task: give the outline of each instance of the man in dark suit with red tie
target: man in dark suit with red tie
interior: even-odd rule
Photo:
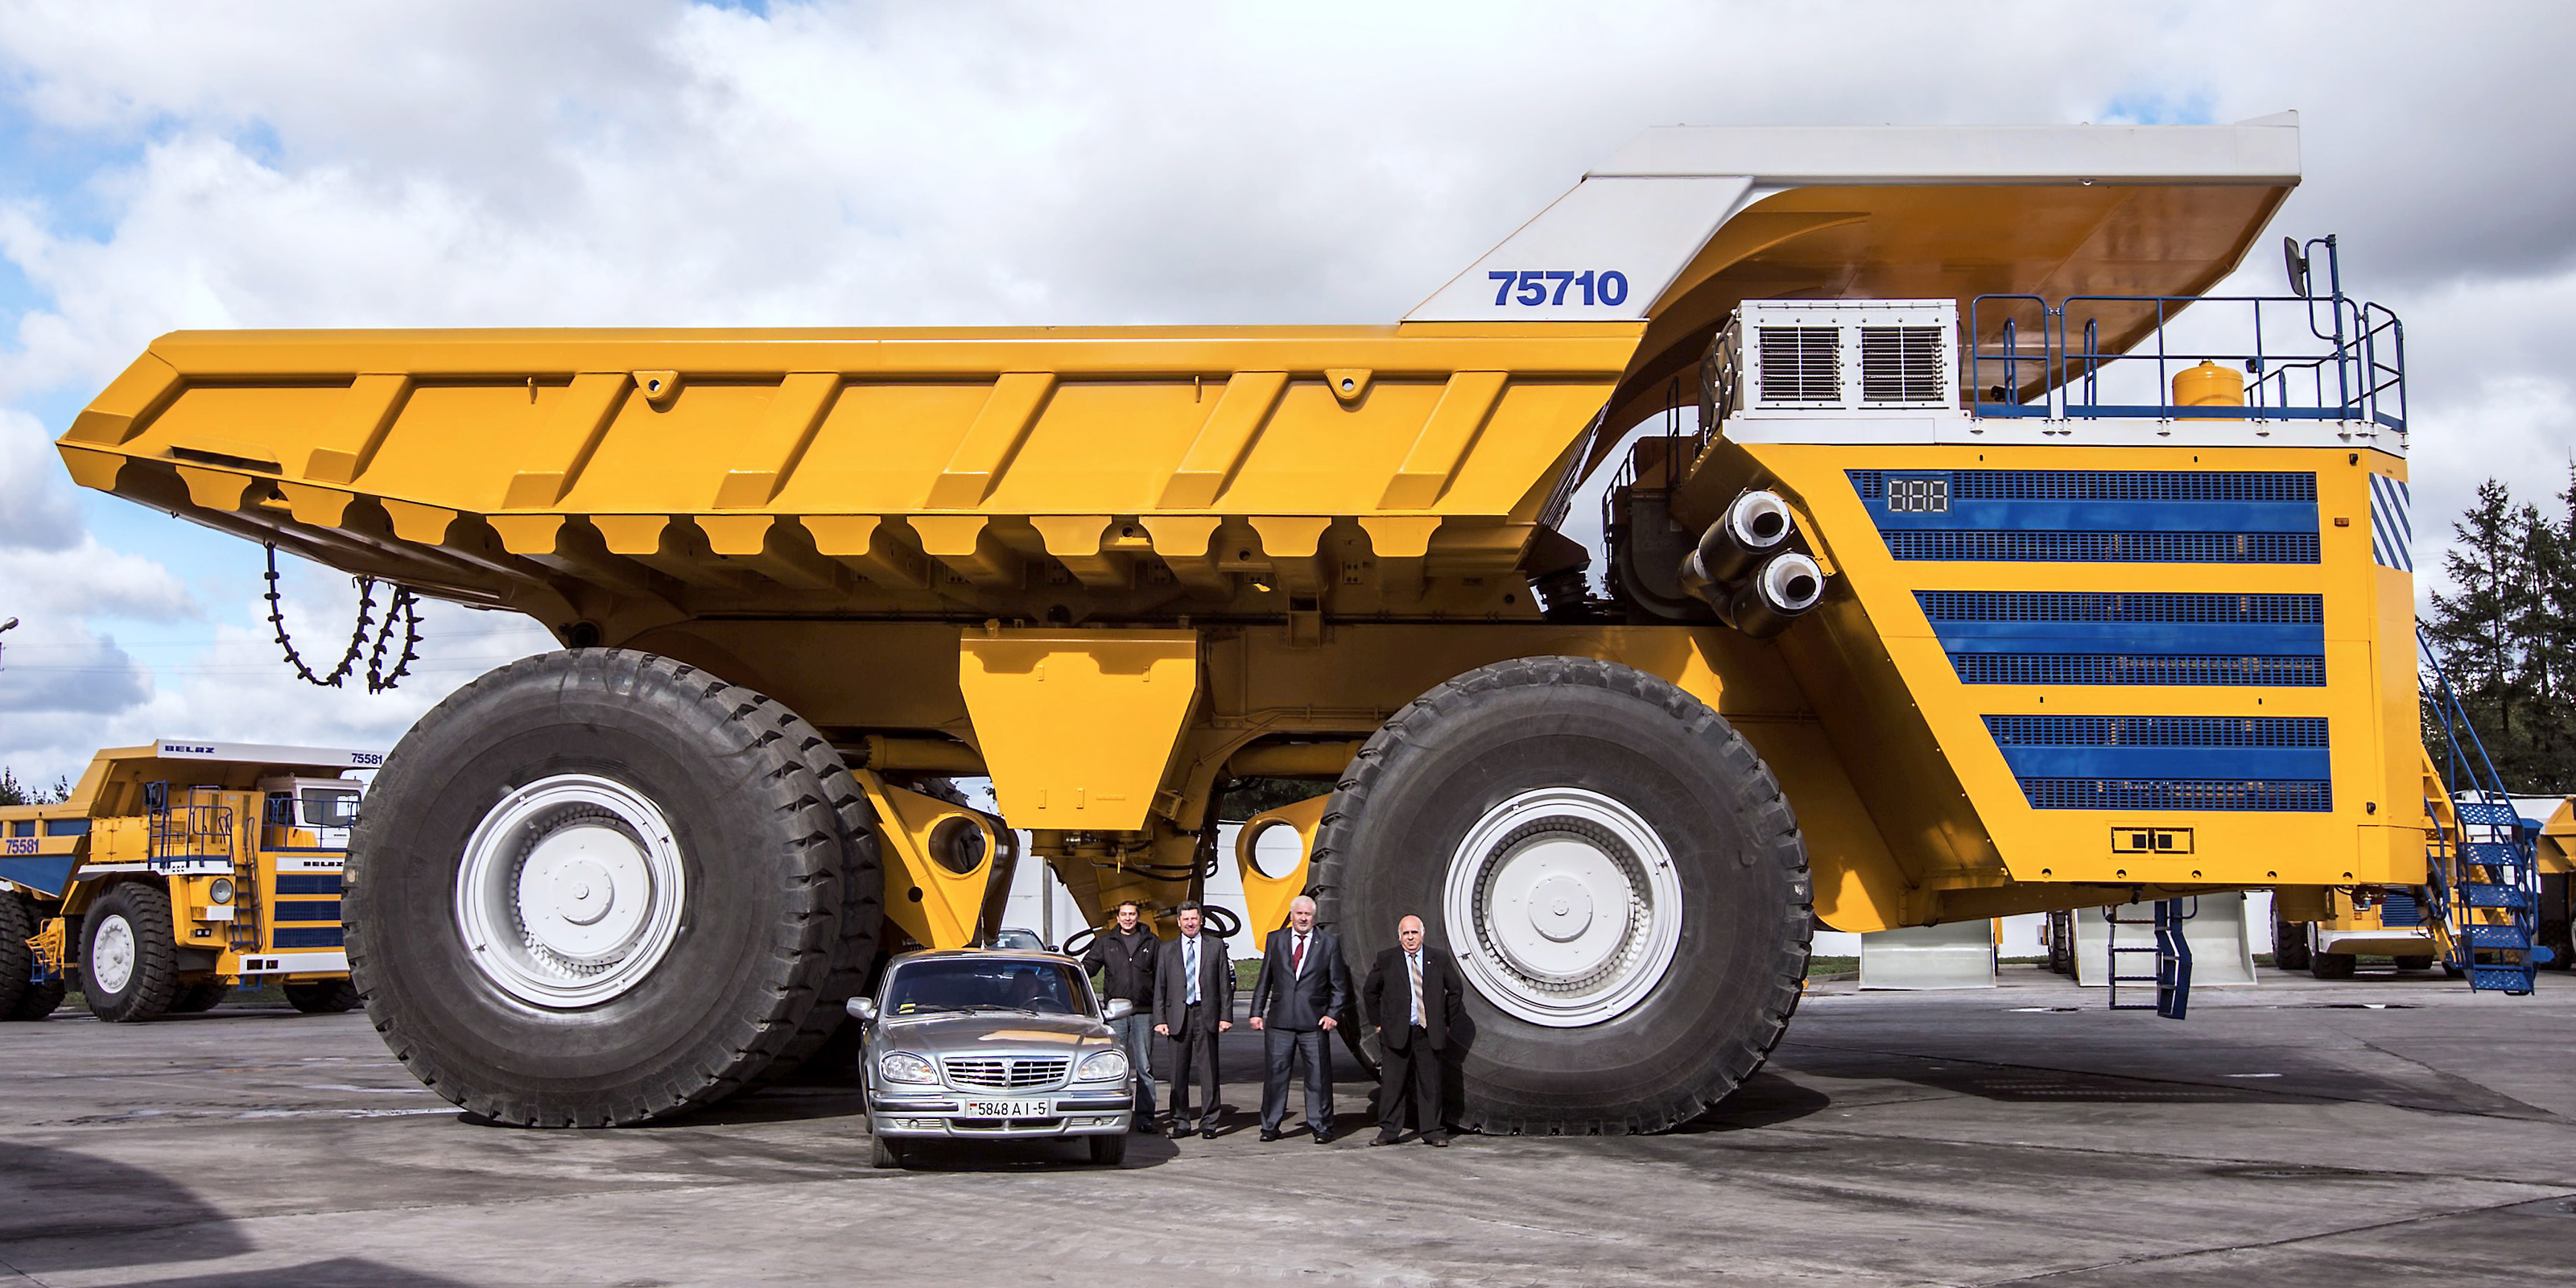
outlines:
[[[1463,981],[1449,952],[1426,944],[1421,918],[1408,915],[1399,920],[1399,946],[1385,950],[1372,966],[1361,991],[1364,1007],[1381,1034],[1380,1129],[1370,1145],[1389,1145],[1400,1140],[1408,1102],[1420,1137],[1427,1145],[1446,1146],[1442,1094],[1445,1061],[1451,1046],[1449,1023],[1461,1005]]]
[[[1270,934],[1250,1006],[1252,1027],[1264,1033],[1267,1062],[1260,1140],[1279,1140],[1286,1111],[1287,1086],[1294,1066],[1305,1068],[1305,1115],[1315,1144],[1326,1144],[1333,1138],[1332,1071],[1328,1039],[1350,1002],[1349,968],[1342,959],[1337,936],[1314,928],[1315,902],[1302,894],[1291,903],[1290,924]]]

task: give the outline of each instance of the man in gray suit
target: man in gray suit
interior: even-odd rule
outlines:
[[[1304,1067],[1306,1118],[1316,1145],[1333,1140],[1332,1066],[1327,1040],[1350,1003],[1352,988],[1336,935],[1314,928],[1316,904],[1302,894],[1291,904],[1290,925],[1271,933],[1250,1006],[1252,1026],[1265,1034],[1266,1071],[1260,1140],[1279,1140],[1285,1116],[1288,1083],[1294,1066]]]
[[[1179,936],[1159,951],[1154,1001],[1155,1033],[1172,1039],[1176,1064],[1172,1077],[1170,1137],[1177,1139],[1190,1134],[1196,1121],[1204,1138],[1217,1137],[1217,1107],[1220,1089],[1216,1036],[1229,1030],[1237,985],[1224,938],[1202,933],[1203,909],[1197,902],[1185,902],[1175,910]],[[1190,1110],[1190,1086],[1194,1070],[1203,1076],[1203,1119]]]

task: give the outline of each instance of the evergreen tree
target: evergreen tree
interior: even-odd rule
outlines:
[[[0,767],[0,806],[20,805],[29,803],[25,790],[15,777],[13,771],[5,767]]]
[[[2492,479],[2478,487],[2474,504],[2453,526],[2459,545],[2445,556],[2445,569],[2457,592],[2433,592],[2425,633],[2434,641],[2464,713],[2502,779],[2516,792],[2551,794],[2566,791],[2576,776],[2576,606],[2576,464],[2553,518],[2531,504],[2516,506],[2504,483]],[[2442,723],[2428,686],[2424,725],[2427,745],[2439,761],[2447,756]]]

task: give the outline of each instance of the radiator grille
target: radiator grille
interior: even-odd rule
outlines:
[[[2316,499],[2315,475],[2307,472],[2089,471],[1960,470],[1950,472],[1954,500],[2232,502],[2313,503]],[[1847,471],[1864,500],[1883,500],[1887,470]]]
[[[1944,387],[1943,328],[1936,326],[1865,326],[1860,328],[1862,357],[1862,400],[1869,403],[1939,403],[1948,400]]]
[[[2034,809],[2193,810],[2250,812],[2331,812],[2331,784],[2322,780],[2230,781],[2169,779],[2023,778],[2018,781]]]
[[[337,900],[281,900],[274,905],[273,920],[280,922],[337,922],[341,916],[341,903]]]
[[[2023,684],[2317,687],[2325,683],[2323,658],[2314,656],[2137,655],[2048,653],[2010,654],[1952,652],[1949,656],[1961,682],[1972,684]]]
[[[1834,327],[1764,326],[1757,328],[1760,364],[1758,398],[1765,402],[1834,405],[1841,402],[1838,356],[1839,329]]]
[[[336,873],[303,873],[299,874],[279,874],[276,879],[276,893],[281,896],[294,895],[339,895],[342,891],[342,876]]]
[[[1892,555],[1898,560],[1978,562],[2093,562],[2310,564],[2319,562],[2319,545],[2316,533],[2041,532],[2037,531],[1890,531],[1885,534]]]
[[[1065,1081],[1071,1066],[1070,1058],[1020,1058],[974,1057],[947,1059],[943,1062],[950,1085],[957,1087],[1002,1090],[1020,1090],[1051,1086]]]
[[[279,950],[329,948],[344,947],[342,928],[337,926],[304,928],[279,928],[273,934],[273,946]]]
[[[2094,747],[2281,747],[2320,748],[2327,747],[2327,721],[2321,717],[2052,716],[2027,715],[1987,715],[1983,719],[1999,744]]]
[[[2322,623],[2322,596],[2306,594],[2236,594],[2137,592],[1918,591],[1917,599],[1928,619],[1935,621],[2294,625],[2314,625]]]

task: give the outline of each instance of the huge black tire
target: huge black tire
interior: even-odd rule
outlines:
[[[1340,780],[1315,841],[1310,883],[1322,924],[1339,932],[1357,970],[1391,944],[1401,915],[1422,915],[1431,942],[1450,946],[1463,963],[1484,949],[1478,926],[1451,924],[1452,864],[1461,865],[1472,915],[1509,858],[1557,836],[1580,837],[1581,821],[1532,804],[1492,845],[1461,852],[1471,835],[1493,835],[1504,810],[1569,792],[1614,802],[1645,826],[1672,862],[1664,879],[1678,884],[1676,941],[1663,971],[1628,976],[1643,992],[1598,1022],[1538,1021],[1516,1012],[1509,985],[1468,978],[1458,1125],[1487,1132],[1558,1134],[1652,1132],[1685,1122],[1720,1101],[1757,1068],[1780,1038],[1800,996],[1813,930],[1810,875],[1797,822],[1777,782],[1754,750],[1711,708],[1668,682],[1620,664],[1547,656],[1493,664],[1446,682],[1406,707],[1374,734]],[[1617,841],[1579,840],[1618,861]],[[1535,922],[1539,900],[1517,905]],[[1654,881],[1640,860],[1634,880]]]
[[[344,1013],[358,1007],[360,999],[354,986],[346,978],[285,985],[283,989],[287,1000],[298,1012],[308,1014],[329,1014]]]
[[[2311,964],[2306,923],[2283,921],[2275,919],[2273,934],[2275,965],[2284,970],[2308,970]]]
[[[90,905],[83,919],[82,992],[90,1010],[99,1019],[110,1022],[136,1022],[166,1015],[181,992],[170,902],[166,891],[140,881],[117,883]]]
[[[2418,955],[2398,956],[2393,959],[2394,968],[2402,972],[2431,970],[2435,962],[2435,956],[2429,955]]]
[[[394,1054],[430,1088],[477,1116],[516,1125],[607,1126],[661,1119],[731,1096],[790,1047],[841,964],[846,867],[841,819],[807,761],[816,731],[767,697],[666,658],[629,650],[585,649],[533,657],[485,676],[440,703],[401,740],[375,780],[352,842],[343,907],[352,982]],[[515,884],[539,846],[578,826],[607,826],[671,874],[639,888],[658,929],[564,975],[574,1001],[531,1000],[530,968],[502,936],[469,947],[464,922],[468,909],[508,909],[515,892],[486,906],[464,893],[496,871]],[[641,804],[651,827],[616,812],[512,815],[508,812],[568,786]],[[528,838],[517,861],[495,863],[487,829],[507,822]],[[541,965],[536,927],[510,921]]]
[[[222,1003],[231,992],[232,986],[220,978],[183,985],[171,1005],[169,1014],[195,1014],[210,1011]]]
[[[40,918],[34,906],[22,893],[0,891],[0,1021],[31,1021],[44,1019],[58,1007],[66,992],[67,981],[59,975],[44,984],[31,982],[35,956],[27,941],[37,933]]]
[[[2350,980],[2356,973],[2357,955],[2344,953],[2310,952],[2308,968],[2313,977],[2320,980]]]
[[[838,943],[833,953],[832,966],[806,1019],[756,1081],[768,1084],[797,1074],[850,1023],[843,1004],[866,989],[877,966],[879,940],[883,926],[881,853],[874,810],[838,751],[808,726],[798,740],[798,754],[823,790],[836,822],[842,902]]]

